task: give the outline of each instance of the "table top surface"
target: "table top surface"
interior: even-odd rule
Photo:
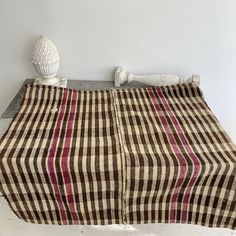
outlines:
[[[114,81],[95,81],[75,80],[68,80],[67,84],[67,88],[70,88],[80,90],[100,90],[113,88],[117,88],[114,84]],[[9,105],[4,112],[1,117],[1,119],[6,119],[13,118],[19,108],[21,100],[21,95],[23,91],[26,84],[32,84],[34,83],[34,79],[26,79],[18,92]],[[120,87],[117,87],[119,88],[123,88],[142,87],[147,87],[147,85],[141,83],[133,82],[131,83],[126,83]]]

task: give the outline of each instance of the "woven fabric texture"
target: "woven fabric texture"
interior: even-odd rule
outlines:
[[[173,86],[95,91],[81,91],[45,86],[27,85],[20,109],[0,141],[0,190],[12,209],[18,217],[28,222],[44,224],[83,224],[90,225],[160,223],[185,223],[202,225],[212,227],[236,228],[236,148],[207,105],[200,89],[193,83]]]

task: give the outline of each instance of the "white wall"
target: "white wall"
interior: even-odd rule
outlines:
[[[202,76],[202,85],[206,98],[213,110],[233,139],[236,140],[236,56],[236,0],[115,0],[101,0],[97,1],[87,0],[42,0],[38,1],[32,0],[0,0],[0,70],[0,114],[19,88],[25,78],[36,76],[30,62],[30,53],[33,40],[40,34],[48,35],[56,44],[61,56],[61,62],[60,73],[74,79],[105,80],[111,80],[114,66],[122,65],[128,70],[139,73],[162,72],[186,75],[197,73]]]

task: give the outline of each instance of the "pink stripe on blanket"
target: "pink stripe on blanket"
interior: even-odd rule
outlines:
[[[186,151],[189,155],[193,164],[193,173],[187,187],[186,188],[183,199],[182,219],[182,223],[186,223],[187,219],[187,209],[189,205],[190,195],[191,190],[192,192],[192,188],[199,174],[200,166],[200,162],[199,162],[197,157],[188,142],[181,127],[170,106],[169,105],[168,101],[165,97],[161,89],[156,87],[156,91],[160,98],[165,108],[168,113],[171,120],[174,125],[180,139]]]
[[[64,182],[66,186],[67,196],[67,200],[72,213],[74,224],[78,224],[78,215],[76,209],[76,204],[74,198],[74,194],[72,189],[71,182],[68,165],[69,165],[68,161],[70,150],[71,152],[72,134],[72,130],[74,126],[76,109],[78,93],[77,92],[73,90],[72,93],[72,100],[70,106],[70,113],[69,118],[67,122],[66,133],[65,141],[62,156],[62,168],[64,180]]]
[[[60,108],[58,112],[58,116],[56,122],[55,128],[52,141],[52,145],[50,151],[49,150],[48,166],[51,180],[53,188],[54,188],[55,196],[60,209],[60,214],[64,225],[65,224],[67,223],[67,219],[65,207],[63,202],[59,187],[55,171],[54,162],[58,142],[60,134],[61,125],[64,117],[66,104],[68,95],[68,90],[63,90],[63,97],[62,101],[60,105]]]
[[[187,171],[186,162],[184,157],[181,152],[181,151],[178,146],[173,134],[171,130],[164,114],[159,105],[159,102],[157,101],[157,97],[154,93],[152,88],[148,88],[148,92],[151,98],[157,112],[158,116],[157,116],[166,132],[167,135],[172,149],[177,157],[179,162],[179,169],[180,167],[179,175],[177,178],[175,186],[174,191],[171,196],[171,207],[169,217],[169,219],[171,223],[175,223],[176,218],[177,198],[178,194],[176,193],[183,183]]]

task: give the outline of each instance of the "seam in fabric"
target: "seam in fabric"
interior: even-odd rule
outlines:
[[[125,226],[127,224],[126,209],[126,196],[127,178],[127,173],[126,169],[127,167],[126,163],[125,146],[123,141],[122,140],[121,126],[121,122],[118,115],[118,105],[116,96],[117,94],[115,90],[116,89],[111,89],[110,92],[113,103],[114,110],[115,112],[115,116],[117,127],[118,134],[121,151],[121,156],[122,174],[122,180],[123,184],[122,195],[122,221]]]

